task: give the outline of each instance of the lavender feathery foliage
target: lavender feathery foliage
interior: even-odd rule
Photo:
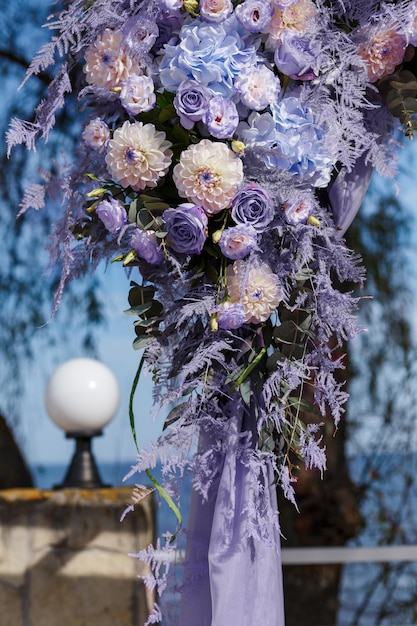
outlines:
[[[398,3],[357,0],[311,0],[260,4],[255,1],[195,4],[163,0],[73,0],[47,24],[55,34],[32,62],[27,77],[56,65],[48,96],[37,108],[33,122],[12,119],[8,135],[9,149],[22,142],[30,150],[53,130],[55,115],[69,93],[76,96],[85,124],[72,168],[60,168],[57,177],[43,171],[44,184],[30,187],[20,209],[41,208],[45,194],[60,191],[66,207],[58,221],[50,243],[51,262],[63,264],[56,307],[67,282],[109,260],[120,262],[132,277],[128,312],[136,317],[134,347],[144,352],[141,363],[153,376],[155,411],[169,409],[162,435],[150,450],[141,450],[130,475],[162,464],[161,492],[177,516],[182,478],[192,472],[194,490],[205,504],[221,492],[230,464],[238,466],[246,488],[241,521],[245,536],[268,545],[275,543],[278,518],[268,490],[271,470],[287,498],[296,504],[291,456],[294,452],[308,468],[325,469],[326,460],[321,437],[321,422],[331,416],[336,429],[348,397],[337,375],[342,368],[344,343],[359,332],[355,315],[359,302],[345,286],[365,282],[359,257],[347,248],[338,227],[360,207],[346,206],[346,194],[331,194],[331,188],[342,188],[346,176],[364,172],[359,188],[365,194],[370,168],[393,176],[394,129],[402,126],[406,135],[412,136],[417,108],[408,98],[398,109],[398,80],[414,83],[407,64],[414,54],[415,0]],[[144,583],[161,594],[167,583],[169,557],[159,545],[137,555],[152,568]],[[218,542],[230,540],[235,503],[221,495],[226,532]],[[317,424],[305,424],[303,411],[316,415]],[[147,623],[156,623],[162,616],[157,605]]]

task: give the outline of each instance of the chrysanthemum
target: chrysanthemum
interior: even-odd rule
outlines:
[[[369,81],[373,83],[382,78],[392,73],[397,65],[403,61],[406,45],[405,39],[397,32],[392,28],[384,30],[380,30],[373,34],[367,36],[360,44],[358,50],[360,56],[365,62]]]
[[[109,142],[105,160],[111,177],[125,187],[129,186],[136,191],[156,186],[160,178],[166,174],[171,163],[172,152],[170,148],[172,144],[167,140],[164,132],[158,130],[151,124],[144,124],[140,122],[131,123],[127,120],[121,127],[115,130],[113,137]]]
[[[122,47],[123,36],[121,32],[112,30],[107,28],[103,32],[96,40],[93,46],[86,50],[85,57],[86,63],[83,69],[86,75],[86,80],[90,84],[109,89],[120,86],[131,74],[143,74],[142,70],[139,65]]]
[[[276,43],[280,38],[283,33],[288,31],[295,35],[302,35],[315,26],[315,21],[317,17],[318,13],[317,9],[312,0],[300,0],[285,8],[275,8],[272,18],[265,32],[269,34],[268,43],[273,49]]]
[[[232,199],[236,193],[243,180],[243,169],[241,159],[229,149],[226,144],[203,139],[200,143],[192,145],[181,153],[180,161],[174,168],[173,177],[180,196],[204,208],[207,213],[214,214],[229,206]]]
[[[240,260],[228,267],[227,274],[227,281],[228,295],[233,303],[240,303],[243,307],[245,315],[245,322],[250,323],[260,323],[266,321],[275,310],[282,298],[280,289],[278,285],[278,277],[274,274],[266,263],[248,264]]]

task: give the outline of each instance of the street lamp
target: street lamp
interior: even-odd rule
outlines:
[[[45,393],[45,404],[48,413],[53,422],[65,432],[67,438],[75,438],[76,448],[63,482],[58,488],[74,487],[79,488],[97,488],[105,486],[102,481],[91,448],[92,438],[101,435],[103,427],[113,418],[117,411],[120,403],[120,393],[117,381],[113,373],[103,364],[96,360],[88,358],[80,358],[67,361],[58,367],[48,381]]]

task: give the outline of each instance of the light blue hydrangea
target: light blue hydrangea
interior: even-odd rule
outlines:
[[[280,102],[271,105],[272,114],[275,124],[276,136],[274,147],[264,155],[265,165],[270,168],[279,168],[307,179],[314,187],[324,187],[330,182],[332,169],[334,164],[332,157],[325,149],[323,140],[324,132],[315,122],[313,112],[295,96],[284,97]]]
[[[250,39],[243,37],[240,33],[241,28],[234,15],[219,24],[210,24],[197,19],[184,25],[180,32],[180,42],[176,45],[166,45],[159,69],[159,76],[162,84],[167,90],[175,93],[182,82],[191,79],[208,88],[215,94],[229,98],[235,95],[234,80],[243,67],[254,65],[256,58],[256,46]]]
[[[276,144],[277,138],[277,133],[274,120],[271,114],[267,112],[263,113],[254,112],[249,115],[247,120],[240,123],[237,129],[237,135],[239,139],[249,146],[254,145],[260,146],[266,148],[270,148]]]

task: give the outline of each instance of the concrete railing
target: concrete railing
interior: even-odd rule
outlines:
[[[155,518],[153,496],[147,496],[121,524],[120,517],[130,499],[131,488],[105,488],[94,490],[67,489],[56,491],[43,491],[35,489],[17,489],[0,491],[0,625],[6,626],[142,626],[153,604],[153,599],[138,576],[148,573],[146,566],[138,560],[127,556],[148,546],[154,540]]]

